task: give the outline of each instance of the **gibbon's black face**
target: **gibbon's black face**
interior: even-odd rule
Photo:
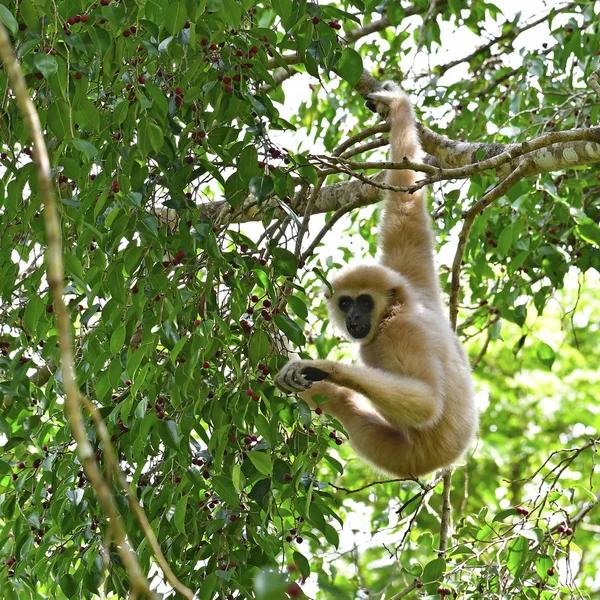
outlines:
[[[373,298],[368,294],[361,294],[356,299],[346,295],[339,298],[338,305],[341,311],[346,315],[345,322],[346,329],[352,338],[357,339],[363,339],[369,335],[371,328],[372,315],[375,304]]]

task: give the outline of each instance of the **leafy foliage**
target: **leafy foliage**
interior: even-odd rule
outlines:
[[[520,182],[476,220],[465,253],[462,332],[478,365],[477,378],[483,405],[481,439],[474,459],[455,473],[453,495],[457,530],[446,557],[437,557],[441,488],[397,481],[353,492],[375,478],[339,440],[339,425],[276,392],[270,376],[284,363],[286,343],[321,357],[349,354],[332,332],[316,292],[327,272],[355,256],[342,236],[337,251],[324,248],[304,262],[294,248],[302,220],[290,209],[317,184],[317,171],[307,152],[280,147],[273,132],[294,132],[299,143],[314,139],[331,152],[356,123],[366,124],[370,114],[351,93],[366,64],[380,64],[379,76],[401,79],[399,58],[417,46],[434,57],[447,26],[480,32],[484,20],[501,14],[492,3],[444,2],[423,22],[430,4],[356,1],[332,3],[238,0],[134,1],[22,0],[0,4],[0,19],[9,30],[45,131],[61,210],[67,299],[71,310],[79,386],[102,413],[121,464],[177,577],[204,599],[298,597],[339,598],[383,598],[421,578],[418,594],[435,596],[440,585],[471,598],[511,597],[544,598],[597,590],[598,530],[584,519],[570,520],[596,499],[597,478],[591,437],[598,437],[598,351],[594,333],[600,324],[593,273],[600,269],[598,183],[591,169],[545,174]],[[0,70],[2,137],[0,144],[0,397],[3,403],[0,425],[0,586],[4,598],[127,597],[131,580],[112,545],[109,525],[78,461],[65,413],[57,333],[45,272],[43,214],[27,130],[10,93],[5,70]],[[416,80],[425,118],[451,138],[508,143],[552,130],[595,124],[599,105],[585,83],[597,65],[598,35],[592,3],[582,2],[565,21],[549,16],[550,36],[544,51],[522,49],[517,69],[503,65],[509,45],[479,53],[468,62],[471,76],[443,84],[433,76]],[[465,186],[434,189],[434,214],[442,255],[451,245],[463,213],[496,181],[493,173],[473,176]],[[311,97],[289,121],[281,116],[286,97],[273,75],[275,67],[305,71],[314,85]],[[141,528],[116,485],[114,491],[131,544],[160,591],[168,593]],[[376,213],[357,211],[345,225],[373,253]],[[385,16],[388,26],[354,47],[339,36]],[[110,476],[96,428],[86,421],[98,464]],[[574,292],[574,282],[586,272],[592,282]],[[237,221],[259,220],[260,232]]]

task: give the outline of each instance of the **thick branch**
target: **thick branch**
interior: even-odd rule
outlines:
[[[498,169],[501,176],[513,170],[526,159],[528,164],[528,175],[555,171],[600,162],[600,127],[549,133],[524,143],[507,145],[461,142],[452,140],[425,127],[420,125],[421,140],[427,153],[443,168],[436,169],[425,163],[409,162],[402,164],[383,162],[359,162],[344,161],[345,167],[337,170],[345,172],[352,168],[410,168],[429,174],[420,186],[442,180],[465,178],[489,169]],[[362,177],[363,183],[352,180],[323,187],[316,198],[312,214],[336,211],[349,204],[360,207],[375,203],[379,198],[378,191],[364,182],[370,180],[377,186],[385,188],[385,178],[382,172],[370,178]],[[216,221],[230,210],[225,201],[201,205],[200,218],[205,221]],[[244,207],[238,210],[235,222],[245,222],[258,220],[263,212],[257,210],[255,199],[249,199]],[[367,136],[360,132],[336,148],[335,154],[341,154]],[[291,208],[297,214],[302,214],[306,207],[306,197],[302,196]],[[386,123],[367,129],[370,134],[380,133],[389,129]],[[484,157],[478,161],[476,157],[480,151]],[[267,206],[278,206],[274,201]]]

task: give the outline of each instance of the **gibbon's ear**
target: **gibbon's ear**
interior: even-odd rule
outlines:
[[[332,296],[332,292],[331,288],[326,285],[323,285],[321,288],[321,292],[325,298],[325,299],[329,300]]]

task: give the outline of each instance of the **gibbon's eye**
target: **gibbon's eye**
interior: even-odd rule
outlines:
[[[356,301],[358,305],[362,312],[371,312],[374,307],[374,303],[373,298],[367,294],[363,294],[358,297]]]
[[[338,305],[341,311],[345,313],[349,310],[353,303],[353,299],[347,296],[342,296],[339,300]]]

